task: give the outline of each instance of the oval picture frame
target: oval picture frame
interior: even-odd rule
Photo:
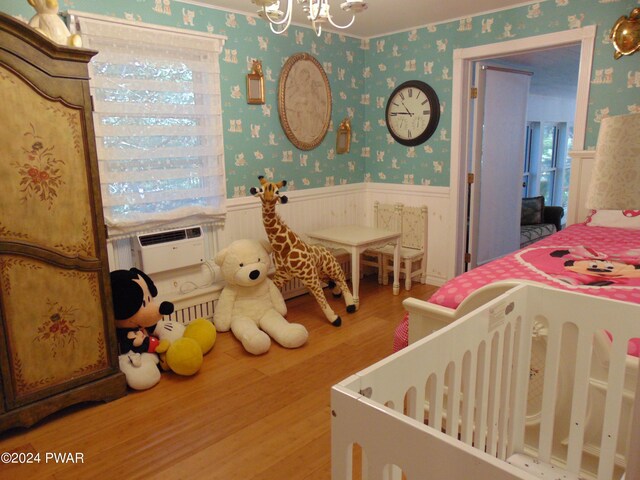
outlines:
[[[293,54],[285,63],[279,79],[278,100],[279,117],[283,129],[287,137],[295,147],[301,150],[311,150],[318,146],[326,135],[331,121],[332,99],[329,81],[321,64],[312,56],[306,53]]]

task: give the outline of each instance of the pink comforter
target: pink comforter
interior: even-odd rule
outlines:
[[[430,298],[429,302],[455,309],[470,293],[487,284],[502,280],[513,279],[525,279],[545,283],[558,288],[640,304],[640,230],[602,227],[590,227],[583,224],[575,224],[530,246],[472,270],[447,282]]]
[[[562,289],[640,304],[640,230],[590,226],[575,224],[530,246],[467,272],[447,282],[432,295],[428,302],[455,309],[468,295],[482,286],[502,280],[523,279],[544,283]],[[396,330],[394,341],[394,351],[406,346],[408,334],[408,315],[403,320]],[[640,338],[629,342],[628,354],[640,356]]]

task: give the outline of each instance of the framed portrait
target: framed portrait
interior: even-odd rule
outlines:
[[[247,104],[265,104],[264,79],[262,72],[262,66],[260,61],[254,59],[251,73],[247,74]]]
[[[312,56],[306,53],[299,53],[290,57],[284,65],[279,79],[278,104],[280,121],[285,134],[294,146],[301,150],[311,150],[318,146],[324,138],[328,130],[331,118],[332,99],[329,81],[324,70],[318,61]]]
[[[336,150],[338,154],[349,153],[350,149],[351,137],[351,129],[350,120],[347,116],[340,124],[337,131],[336,144]]]

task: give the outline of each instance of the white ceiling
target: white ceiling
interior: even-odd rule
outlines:
[[[510,67],[532,72],[530,91],[533,94],[555,97],[575,97],[577,88],[581,46],[578,44],[535,52],[529,52],[493,60],[493,62]]]
[[[434,23],[439,23],[529,3],[522,0],[367,0],[368,8],[356,16],[355,22],[349,29],[341,31],[351,36],[366,38],[379,36],[395,32],[404,31]],[[532,53],[527,53],[497,60],[506,65],[527,69],[534,72],[531,85],[531,91],[540,95],[571,96],[575,95],[577,80],[580,48],[574,46]],[[193,0],[193,3],[207,5],[242,14],[256,14],[259,8],[250,0]],[[345,24],[351,19],[338,7],[344,0],[330,0],[335,22]],[[293,0],[293,23],[310,26],[300,6]],[[286,1],[281,0],[282,9]],[[337,31],[326,26],[326,30]]]
[[[367,0],[368,9],[357,15],[355,22],[346,32],[351,36],[364,37],[372,37],[454,19],[467,17],[482,13],[528,3],[521,0]],[[255,14],[259,8],[250,0],[197,0],[192,3],[199,3],[237,12]],[[343,0],[330,0],[334,20],[338,23],[345,24],[349,19],[339,7]],[[309,25],[302,10],[302,6],[296,4],[294,0],[294,9],[293,22],[304,25]],[[286,3],[281,0],[281,6]]]

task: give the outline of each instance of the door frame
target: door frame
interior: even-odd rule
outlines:
[[[455,245],[453,254],[449,257],[447,279],[462,273],[464,265],[467,207],[466,197],[467,193],[466,183],[471,134],[470,101],[474,62],[517,53],[540,51],[561,46],[580,43],[581,47],[574,124],[574,138],[573,149],[583,150],[586,131],[590,82],[596,31],[595,24],[585,27],[469,48],[455,49],[453,53],[451,150],[450,165],[450,218],[452,223],[450,231],[450,244]]]

